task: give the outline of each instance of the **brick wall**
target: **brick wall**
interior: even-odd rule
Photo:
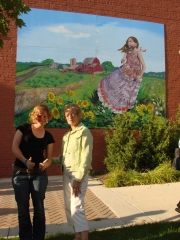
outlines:
[[[180,17],[179,19],[180,7],[179,0],[135,0],[124,1],[116,0],[67,0],[24,0],[24,2],[32,8],[37,8],[75,12],[100,15],[147,21],[165,24],[165,47],[166,69],[166,91],[167,117],[170,118],[174,116],[180,100],[179,88],[180,90],[180,34]],[[1,112],[0,121],[0,131],[1,135],[0,140],[0,178],[11,177],[11,165],[14,161],[14,157],[11,150],[11,146],[14,133],[13,122],[14,115],[15,83],[16,48],[17,40],[17,30],[14,24],[12,22],[11,31],[5,41],[4,48],[0,52],[0,108]],[[103,162],[105,154],[105,144],[102,130],[97,130],[93,129],[92,133],[94,137],[93,166],[94,170],[100,170],[105,169]],[[53,135],[56,142],[54,151],[54,155],[58,155],[62,136],[66,129],[48,129]],[[58,175],[61,167],[50,167],[48,170],[49,175]]]

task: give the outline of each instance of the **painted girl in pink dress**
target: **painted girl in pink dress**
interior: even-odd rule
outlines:
[[[124,46],[118,50],[124,53],[124,55],[121,61],[123,65],[107,76],[100,80],[98,88],[98,95],[100,100],[104,106],[108,107],[115,113],[122,113],[128,110],[133,108],[138,94],[142,79],[142,76],[145,70],[146,66],[141,53],[142,49],[139,49],[139,45],[138,41],[135,37],[131,36],[127,40]]]

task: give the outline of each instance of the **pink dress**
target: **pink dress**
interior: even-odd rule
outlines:
[[[100,80],[98,88],[98,93],[99,99],[103,104],[105,107],[109,107],[114,113],[122,113],[128,110],[133,108],[136,100],[141,83],[141,79],[135,79],[135,77],[141,73],[141,64],[137,56],[138,52],[134,53],[128,50],[127,55],[127,59],[126,63],[107,76]]]

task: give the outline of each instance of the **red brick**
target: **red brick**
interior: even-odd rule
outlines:
[[[166,94],[167,118],[173,118],[177,110],[180,99],[179,88],[180,90],[180,70],[179,66],[180,62],[180,54],[178,53],[180,49],[179,39],[180,27],[180,20],[179,16],[180,8],[179,0],[170,1],[168,0],[135,0],[124,1],[110,0],[71,0],[67,1],[51,0],[24,0],[24,3],[28,5],[32,8],[52,9],[57,10],[101,15],[138,20],[149,21],[164,24],[165,26],[165,46],[166,68]],[[0,171],[0,177],[11,177],[11,165],[14,161],[14,157],[11,151],[11,146],[14,133],[13,121],[14,105],[14,99],[16,59],[17,35],[17,29],[12,22],[11,31],[6,41],[4,39],[4,48],[0,52],[0,106],[1,114],[0,121],[1,131],[0,144],[1,148],[0,153],[1,158]],[[102,130],[97,130],[93,129],[92,133],[94,137],[93,166],[94,170],[101,170],[105,169],[103,162],[103,160],[106,154],[104,136]],[[62,136],[65,130],[63,129],[50,129],[54,136],[56,141],[54,155],[59,154],[60,145]],[[60,170],[60,167],[50,167],[47,172],[51,175],[57,175]]]

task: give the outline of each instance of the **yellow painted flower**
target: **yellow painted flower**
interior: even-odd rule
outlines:
[[[126,112],[126,117],[132,119],[132,114],[130,112]]]
[[[75,91],[71,90],[67,90],[66,93],[67,94],[73,97],[76,95]]]
[[[62,105],[63,101],[63,98],[60,98],[60,97],[56,99],[57,104]]]
[[[134,115],[134,120],[138,120],[140,118],[136,115]]]
[[[90,104],[88,100],[84,100],[82,103],[82,106],[85,108],[87,108]]]
[[[154,105],[151,103],[147,105],[147,110],[150,114],[150,112],[154,112]]]
[[[52,110],[52,114],[54,119],[59,119],[60,118],[60,114],[58,108],[56,107],[55,106]]]
[[[93,122],[95,121],[95,117],[94,113],[90,111],[89,117],[90,115],[90,121]]]
[[[146,105],[142,104],[140,105],[137,107],[136,106],[136,111],[140,116],[144,116],[145,112],[146,110],[147,112],[147,108]]]
[[[87,118],[87,116],[86,112],[82,111],[83,113],[83,119]]]
[[[81,100],[78,100],[76,103],[80,108],[83,101]]]
[[[51,102],[56,103],[57,103],[57,99],[52,99]]]
[[[53,103],[55,99],[55,96],[53,92],[49,92],[48,95],[48,100],[52,101]]]
[[[70,94],[73,98],[76,94],[75,91],[71,90],[70,93]]]
[[[84,112],[84,118],[90,118],[88,119],[92,122],[94,122],[95,115],[94,114],[92,111],[86,111],[88,112]]]

